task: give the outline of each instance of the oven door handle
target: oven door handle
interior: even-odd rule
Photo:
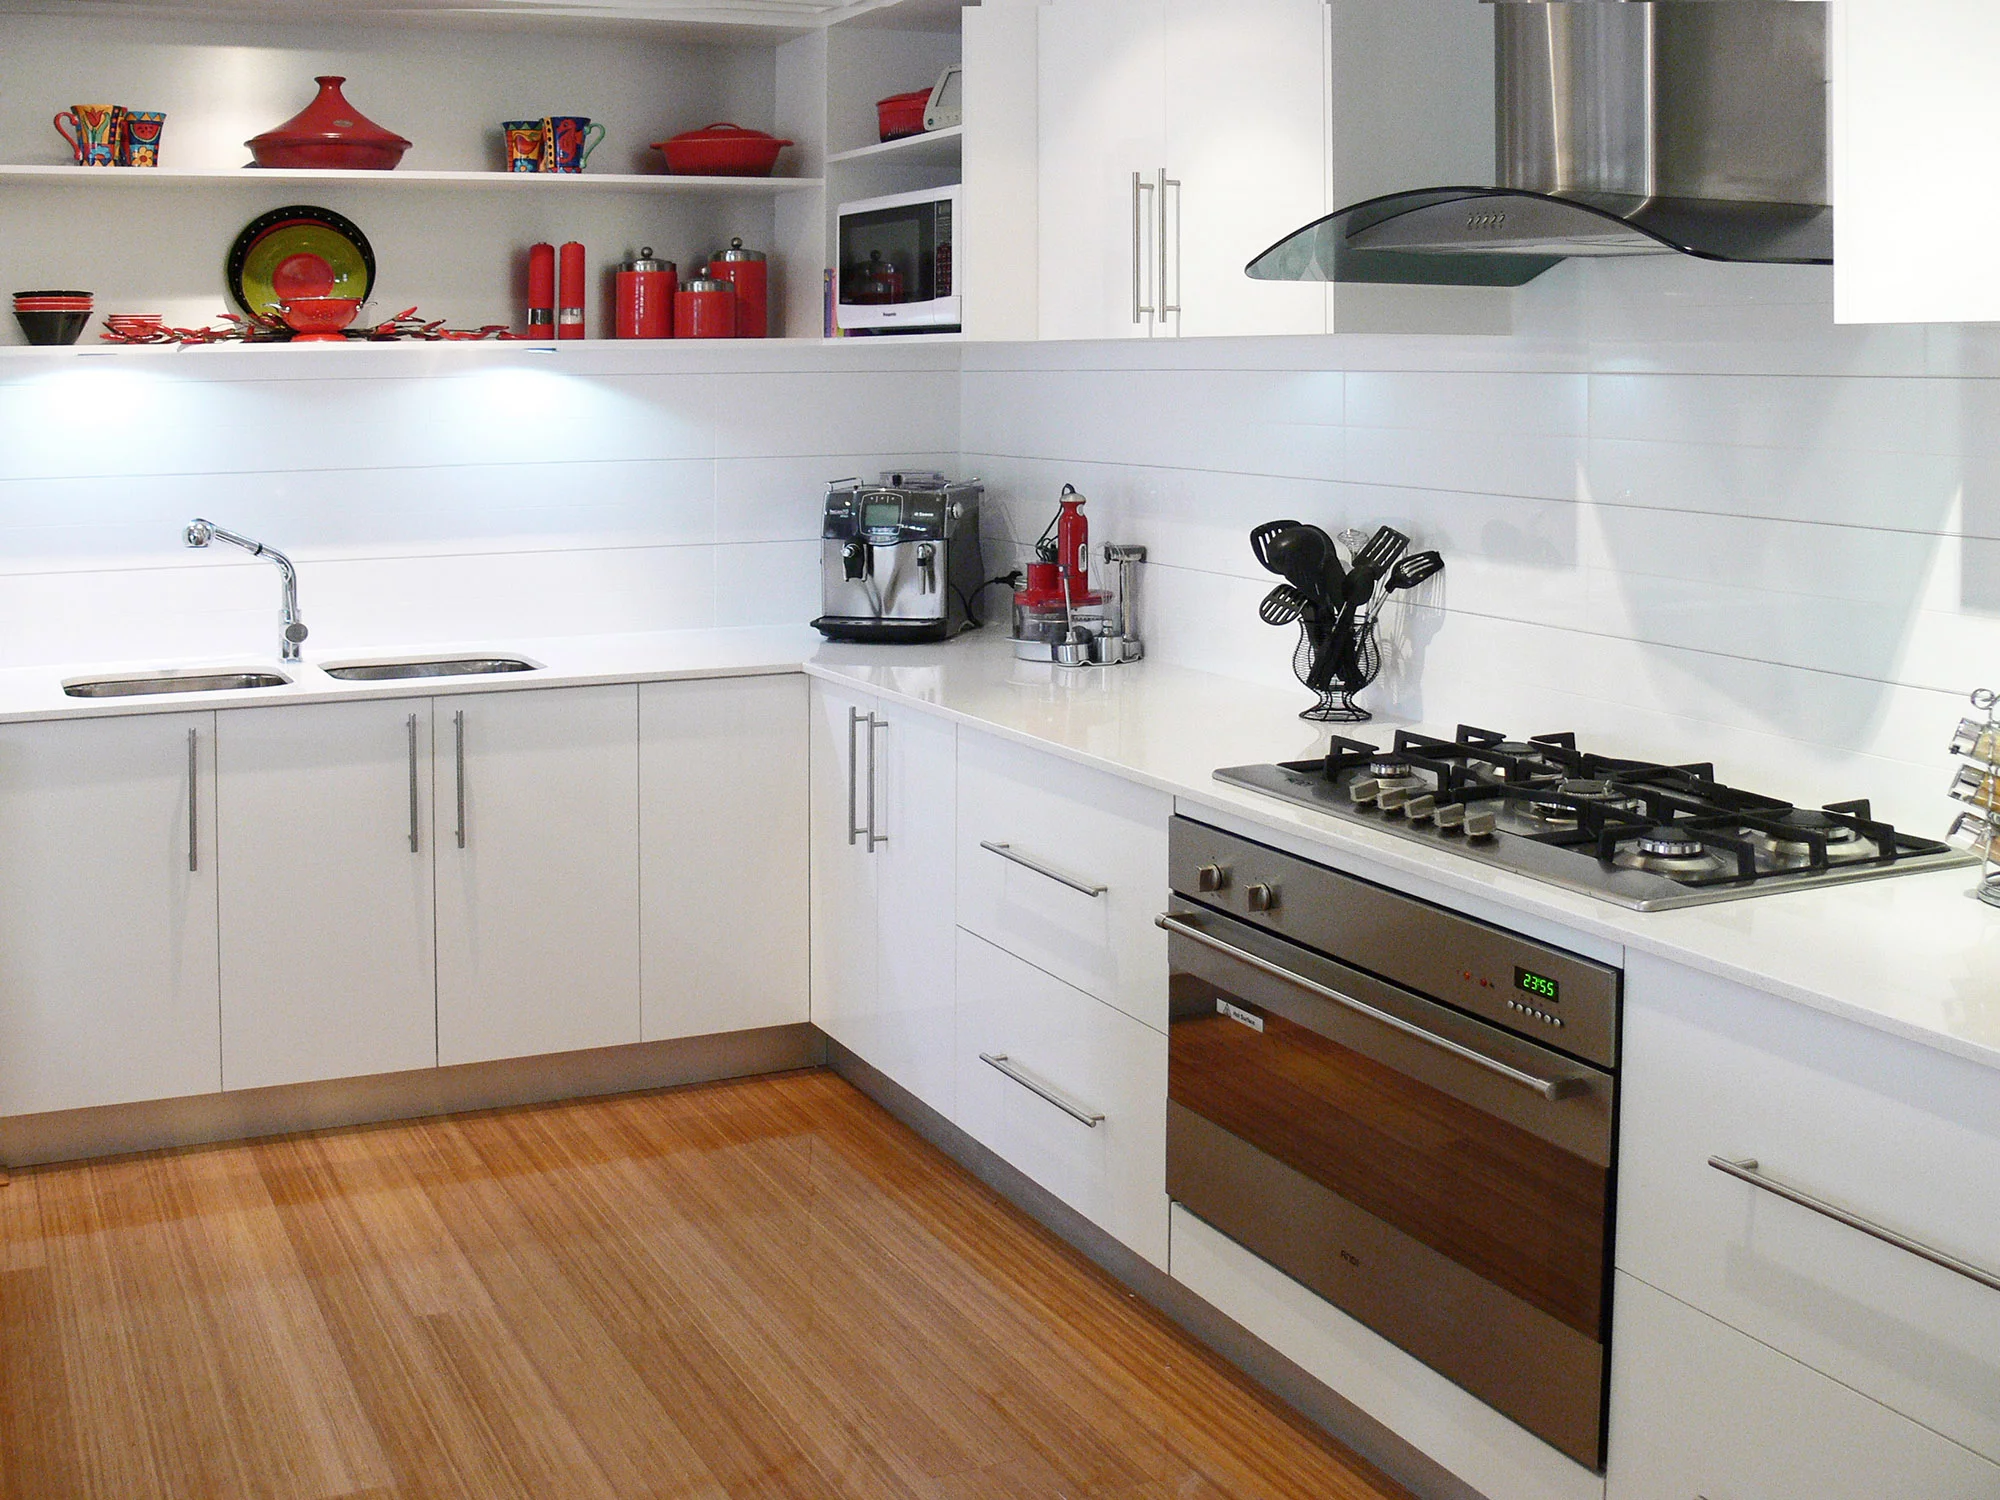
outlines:
[[[1172,913],[1158,914],[1155,924],[1172,935],[1179,936],[1246,965],[1284,983],[1328,1001],[1473,1064],[1509,1082],[1536,1093],[1551,1103],[1588,1091],[1588,1080],[1574,1077],[1550,1078],[1520,1070],[1506,1063],[1307,978],[1213,936]]]

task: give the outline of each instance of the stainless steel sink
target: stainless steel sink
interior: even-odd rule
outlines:
[[[326,675],[343,680],[374,681],[516,673],[538,670],[535,664],[514,658],[484,658],[473,657],[437,660],[376,662],[325,667]]]
[[[63,684],[64,694],[77,698],[102,698],[166,694],[231,691],[288,685],[292,679],[274,672],[255,670],[233,671],[202,671],[168,672],[146,676],[120,677],[71,681]]]

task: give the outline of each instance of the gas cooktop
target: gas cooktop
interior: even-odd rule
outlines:
[[[1217,779],[1635,910],[1648,911],[1734,900],[1787,890],[1977,864],[1977,855],[1904,833],[1874,818],[1865,799],[1812,809],[1720,784],[1711,764],[1669,765],[1609,758],[1579,750],[1574,734],[1542,735],[1523,741],[1463,726],[1452,741],[1400,730],[1389,748],[1335,737],[1322,760],[1218,769]]]

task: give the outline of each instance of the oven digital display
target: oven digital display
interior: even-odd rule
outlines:
[[[1552,1003],[1560,1003],[1560,986],[1557,981],[1517,966],[1515,970],[1515,984],[1518,989],[1540,1000]]]
[[[896,529],[901,526],[903,519],[903,508],[900,498],[872,498],[865,501],[862,508],[862,529],[871,531]]]

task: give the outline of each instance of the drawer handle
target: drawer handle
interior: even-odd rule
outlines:
[[[1012,1063],[1007,1055],[980,1053],[980,1060],[1089,1128],[1095,1128],[1106,1120],[1105,1114],[1092,1112],[1069,1101],[1053,1090],[1029,1076]]]
[[[1993,1290],[2000,1291],[2000,1276],[1898,1233],[1763,1174],[1756,1159],[1733,1160],[1712,1155],[1707,1163],[1715,1170],[1890,1245]]]
[[[979,847],[1006,860],[1089,897],[1099,899],[1107,893],[1108,887],[1101,884],[1093,885],[1065,874],[1015,851],[1010,844],[986,841],[982,841]]]

